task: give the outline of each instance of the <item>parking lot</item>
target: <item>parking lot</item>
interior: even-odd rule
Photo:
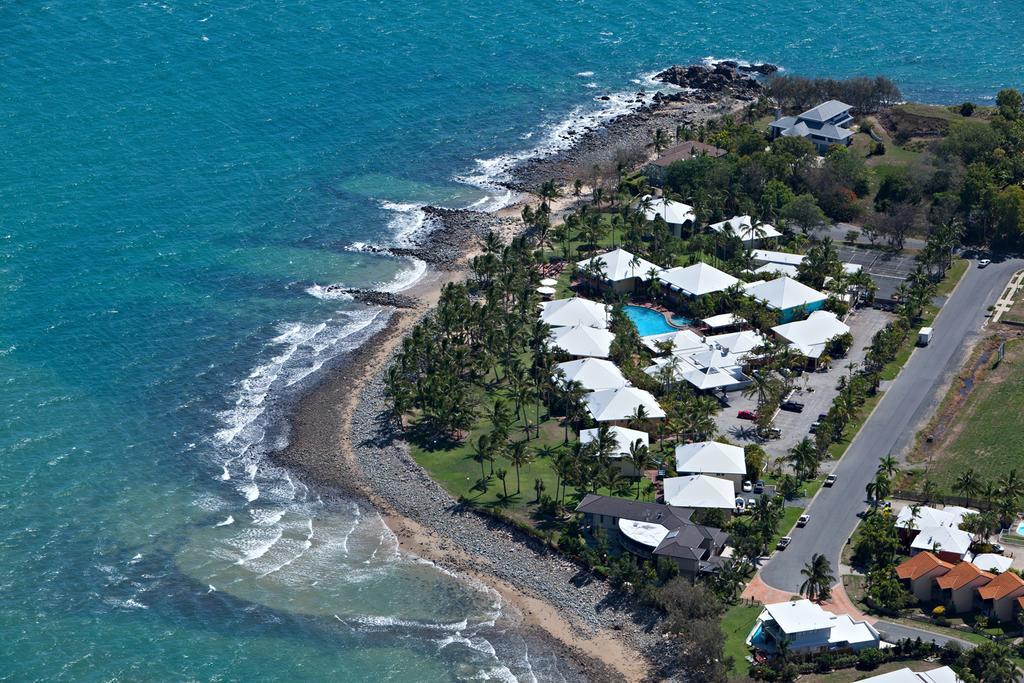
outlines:
[[[884,299],[890,299],[897,288],[915,268],[916,262],[914,255],[894,254],[886,251],[845,244],[836,244],[837,250],[841,261],[860,265],[864,271],[870,275],[878,287],[876,294],[877,298]]]
[[[796,389],[790,399],[803,403],[805,407],[801,413],[779,411],[773,421],[773,426],[781,430],[781,437],[767,441],[760,439],[755,432],[753,422],[737,418],[739,410],[756,410],[756,397],[744,397],[741,392],[728,393],[729,405],[718,414],[716,421],[719,431],[732,442],[742,446],[748,443],[759,443],[773,459],[783,456],[809,433],[810,426],[821,413],[827,413],[837,393],[836,387],[840,377],[848,372],[847,364],[862,362],[873,335],[892,319],[891,314],[872,308],[862,308],[854,312],[846,322],[850,326],[854,341],[846,358],[834,360],[832,369],[827,372],[804,373],[797,381]]]

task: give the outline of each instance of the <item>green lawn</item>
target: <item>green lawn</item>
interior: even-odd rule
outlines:
[[[932,454],[928,475],[941,489],[949,491],[958,474],[972,467],[982,479],[993,480],[1005,475],[1011,469],[1024,469],[1024,431],[1019,427],[1024,421],[1024,347],[1018,339],[1007,342],[1006,357],[970,393],[959,410],[952,440],[936,453]]]
[[[936,293],[939,296],[947,296],[951,293],[965,273],[970,265],[969,261],[965,259],[955,259],[952,264],[945,277],[937,286]]]
[[[738,678],[746,678],[749,667],[749,663],[745,659],[750,653],[745,641],[756,620],[763,608],[760,604],[751,605],[747,602],[743,601],[731,607],[721,617],[721,628],[725,638],[724,654],[733,658],[732,676]]]

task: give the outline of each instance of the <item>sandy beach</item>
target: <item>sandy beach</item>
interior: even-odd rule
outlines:
[[[443,285],[466,277],[466,263],[477,252],[479,239],[489,230],[496,230],[507,243],[521,230],[521,201],[493,214],[466,212],[440,212],[434,237],[442,244],[425,276],[402,294],[415,300],[411,307],[392,310],[387,326],[328,372],[318,386],[299,401],[290,419],[290,446],[273,456],[277,462],[298,471],[305,481],[366,499],[382,515],[404,551],[481,582],[494,589],[522,618],[523,624],[557,643],[587,680],[651,680],[662,676],[656,669],[659,651],[672,646],[655,628],[656,616],[634,606],[584,569],[558,556],[530,537],[496,521],[465,510],[410,457],[407,446],[383,417],[388,406],[381,378],[402,339],[437,302]],[[610,165],[622,150],[645,159],[650,153],[646,146],[655,127],[674,130],[677,124],[694,124],[737,108],[742,103],[727,97],[719,101],[671,101],[625,115],[581,136],[569,150],[510,169],[507,186],[525,192],[549,177],[566,184],[589,175],[594,165]],[[576,201],[570,197],[557,200],[551,208],[556,221]],[[411,254],[432,260],[431,244]],[[524,193],[523,200],[535,203],[537,199]],[[455,245],[463,246],[456,259]]]

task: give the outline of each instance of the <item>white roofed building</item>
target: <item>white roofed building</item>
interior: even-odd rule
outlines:
[[[647,195],[641,199],[640,207],[646,219],[652,221],[660,217],[666,222],[676,237],[681,237],[684,230],[692,229],[696,219],[693,207],[681,202],[657,198]]]
[[[663,480],[664,492],[664,500],[667,505],[699,509],[714,509],[733,510],[735,506],[734,486],[731,481],[705,475],[692,475],[667,478]]]
[[[766,282],[755,282],[747,285],[743,288],[748,295],[762,302],[769,308],[780,311],[783,322],[790,322],[803,312],[808,313],[820,309],[828,298],[826,294],[813,289],[791,278],[783,276]]]
[[[689,297],[693,297],[726,290],[740,281],[731,275],[702,262],[699,262],[686,267],[678,267],[662,271],[657,278],[672,292]]]
[[[748,215],[734,217],[708,226],[709,229],[722,234],[729,234],[734,235],[747,245],[751,246],[759,244],[764,240],[776,238],[782,235],[775,227],[765,223],[759,223],[755,221]]]
[[[581,297],[573,297],[541,303],[541,309],[540,320],[552,327],[567,326],[585,326],[603,329],[608,327],[610,315],[610,310],[607,305],[589,300]]]
[[[922,527],[911,543],[911,555],[923,551],[931,551],[942,560],[957,562],[967,559],[973,539],[971,534],[961,530],[957,527],[939,526]]]
[[[610,361],[597,358],[583,358],[578,360],[560,363],[555,366],[556,370],[561,370],[564,376],[559,380],[563,383],[578,382],[586,391],[595,391],[612,388],[619,388],[630,384],[617,366]]]
[[[731,327],[737,327],[748,323],[745,319],[733,313],[725,313],[702,319],[705,326],[711,330],[718,330]]]
[[[621,248],[577,262],[577,270],[583,274],[600,271],[602,275],[599,282],[602,286],[606,286],[614,291],[622,293],[635,291],[638,283],[647,282],[651,271],[661,271],[660,267]]]
[[[644,390],[633,387],[624,387],[617,389],[609,389],[593,392],[584,397],[584,403],[590,416],[597,422],[625,425],[637,412],[642,407],[647,419],[663,419],[667,415],[652,394]]]
[[[878,631],[866,621],[856,621],[846,614],[834,614],[806,599],[766,605],[747,638],[747,644],[761,651],[773,654],[778,651],[780,643],[787,640],[789,652],[798,655],[830,651],[858,651],[870,648],[878,648],[882,642]]]
[[[662,353],[658,346],[666,341],[672,344],[671,352],[676,353],[689,350],[699,350],[706,346],[705,338],[689,329],[682,330],[647,336],[641,338],[641,343],[655,353]]]
[[[954,670],[947,666],[943,666],[926,671],[915,672],[907,666],[894,671],[866,678],[859,679],[860,683],[963,683],[962,679],[958,677]]]
[[[569,327],[552,327],[549,346],[570,356],[583,357],[606,358],[610,355],[610,348],[615,336],[611,331],[587,326],[573,326]]]
[[[787,116],[781,117],[770,124],[769,129],[772,138],[783,137],[802,137],[810,141],[820,154],[826,154],[831,145],[849,146],[853,137],[853,132],[846,127],[854,120],[850,112],[853,107],[837,100],[829,100],[796,116]]]
[[[631,447],[638,442],[643,446],[648,447],[650,438],[648,433],[640,430],[636,430],[618,426],[608,427],[608,434],[613,443],[613,450],[607,453],[608,457],[616,461],[616,465],[621,473],[626,476],[638,476],[643,473],[637,471],[631,460]],[[585,445],[599,440],[600,428],[581,430],[579,437],[580,443]]]
[[[850,327],[843,322],[832,312],[822,310],[818,310],[811,313],[809,317],[804,320],[787,323],[772,328],[773,332],[789,343],[790,347],[808,359],[817,359],[825,353],[829,341],[837,337],[850,332]]]
[[[713,441],[705,441],[690,444],[678,445],[675,450],[675,463],[678,474],[683,476],[701,474],[731,481],[734,486],[734,492],[739,490],[746,475],[746,466],[744,450],[740,447]]]

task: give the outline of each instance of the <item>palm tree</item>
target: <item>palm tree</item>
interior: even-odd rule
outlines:
[[[891,481],[883,471],[879,471],[873,480],[866,485],[866,492],[875,507],[879,506],[885,498],[891,494]]]
[[[831,565],[827,557],[822,554],[814,554],[810,560],[801,571],[801,575],[806,578],[800,587],[800,594],[813,601],[829,600],[831,588],[835,581]]]
[[[474,445],[473,452],[473,459],[480,463],[481,469],[481,480],[486,479],[486,473],[484,467],[485,462],[492,459],[490,452],[491,443],[490,438],[487,434],[481,434]]]
[[[898,470],[897,461],[890,453],[880,459],[880,462],[877,468],[877,472],[884,473],[887,477],[892,478]]]
[[[721,566],[714,576],[714,581],[719,595],[724,596],[727,601],[731,603],[735,601],[738,594],[745,584],[750,575],[752,567],[749,563],[733,558],[729,558]]]
[[[522,466],[528,464],[532,459],[532,453],[526,449],[526,441],[516,441],[513,445],[509,454],[509,458],[511,463],[515,469],[516,475],[516,494],[520,493],[520,470]]]
[[[651,141],[648,145],[649,147],[653,147],[656,153],[660,155],[661,151],[671,144],[671,138],[662,128],[658,128],[652,133]]]
[[[633,467],[638,473],[636,499],[639,499],[641,482],[643,481],[643,473],[651,463],[649,448],[641,439],[636,439],[629,447],[630,460]]]
[[[507,471],[503,468],[498,468],[495,473],[495,474],[502,484],[503,490],[503,498],[507,499],[508,497],[506,479],[507,475]]]
[[[546,486],[543,480],[539,478],[536,478],[533,486],[536,496],[536,500],[535,502],[539,503]]]
[[[630,428],[638,429],[643,426],[645,422],[649,419],[649,415],[645,406],[641,404],[636,407],[632,415],[628,417]]]
[[[980,492],[981,488],[981,484],[974,469],[969,468],[958,476],[952,488],[966,498],[966,506],[970,508],[970,502],[971,496]]]
[[[787,458],[796,473],[806,480],[813,478],[819,465],[817,451],[813,442],[806,436],[789,451]]]

